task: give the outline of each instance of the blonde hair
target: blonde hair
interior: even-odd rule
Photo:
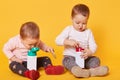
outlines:
[[[33,22],[27,22],[23,24],[22,25],[20,29],[20,35],[22,39],[29,38],[27,37],[32,38],[37,38],[35,39],[39,38],[39,28],[37,24]]]

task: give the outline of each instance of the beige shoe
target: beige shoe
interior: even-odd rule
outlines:
[[[71,71],[74,76],[77,77],[89,77],[89,70],[83,69],[78,66],[73,66],[75,67],[72,67]]]
[[[100,66],[98,67],[89,69],[90,73],[90,76],[106,76],[104,75],[108,74],[109,68],[106,66]]]

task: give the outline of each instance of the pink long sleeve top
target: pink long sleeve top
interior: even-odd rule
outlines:
[[[7,59],[13,58],[11,57],[15,56],[20,59],[24,61],[28,60],[27,59],[27,55],[28,49],[24,46],[22,42],[21,43],[20,35],[16,35],[18,36],[13,37],[4,45],[3,50],[4,54],[9,58]],[[45,51],[47,46],[41,41],[40,40],[38,47],[43,50]]]

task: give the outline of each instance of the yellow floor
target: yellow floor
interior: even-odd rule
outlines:
[[[99,77],[79,78],[75,78],[70,72],[66,71],[64,74],[60,75],[46,75],[44,71],[45,70],[40,70],[41,77],[37,80],[79,80],[77,79],[84,80],[120,80],[120,36],[119,38],[120,30],[120,0],[69,0],[1,0],[0,3],[0,80],[29,80],[29,79],[19,76],[11,72],[8,67],[8,61],[2,50],[4,43],[10,38],[15,35],[19,33],[20,26],[25,22],[28,21],[33,21],[37,23],[39,25],[40,29],[40,38],[46,43],[54,48],[55,48],[55,52],[57,56],[57,59],[55,59],[49,54],[41,54],[44,55],[48,55],[51,59],[54,65],[61,64],[62,60],[62,52],[63,48],[56,47],[55,42],[54,42],[56,37],[67,25],[71,25],[71,15],[70,17],[72,7],[76,4],[81,3],[88,5],[90,8],[90,15],[88,23],[88,28],[89,28],[93,31],[96,42],[98,46],[98,49],[95,55],[100,57],[101,61],[101,65],[106,65],[110,68],[109,75],[103,77]]]
[[[77,79],[86,80],[120,80],[120,76],[119,63],[117,66],[117,62],[114,62],[118,60],[116,59],[115,61],[115,57],[113,60],[112,58],[109,62],[111,63],[107,64],[109,66],[110,70],[108,75],[103,77],[96,77],[82,78],[75,78],[70,72],[66,71],[64,74],[60,75],[46,75],[43,69],[39,70],[39,71],[41,75],[41,77],[37,80],[79,80]],[[7,59],[3,54],[3,52],[1,52],[0,57],[1,58],[0,63],[0,80],[29,80],[29,79],[22,77],[11,72],[8,67],[8,63]],[[53,64],[55,64],[56,65],[62,63],[60,62],[54,61],[57,59],[54,59],[51,55],[47,55],[52,58]],[[62,57],[58,58],[58,59],[62,60],[60,58]]]

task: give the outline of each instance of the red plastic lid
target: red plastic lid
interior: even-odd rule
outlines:
[[[85,50],[81,47],[76,47],[76,52],[82,52],[80,51]]]

